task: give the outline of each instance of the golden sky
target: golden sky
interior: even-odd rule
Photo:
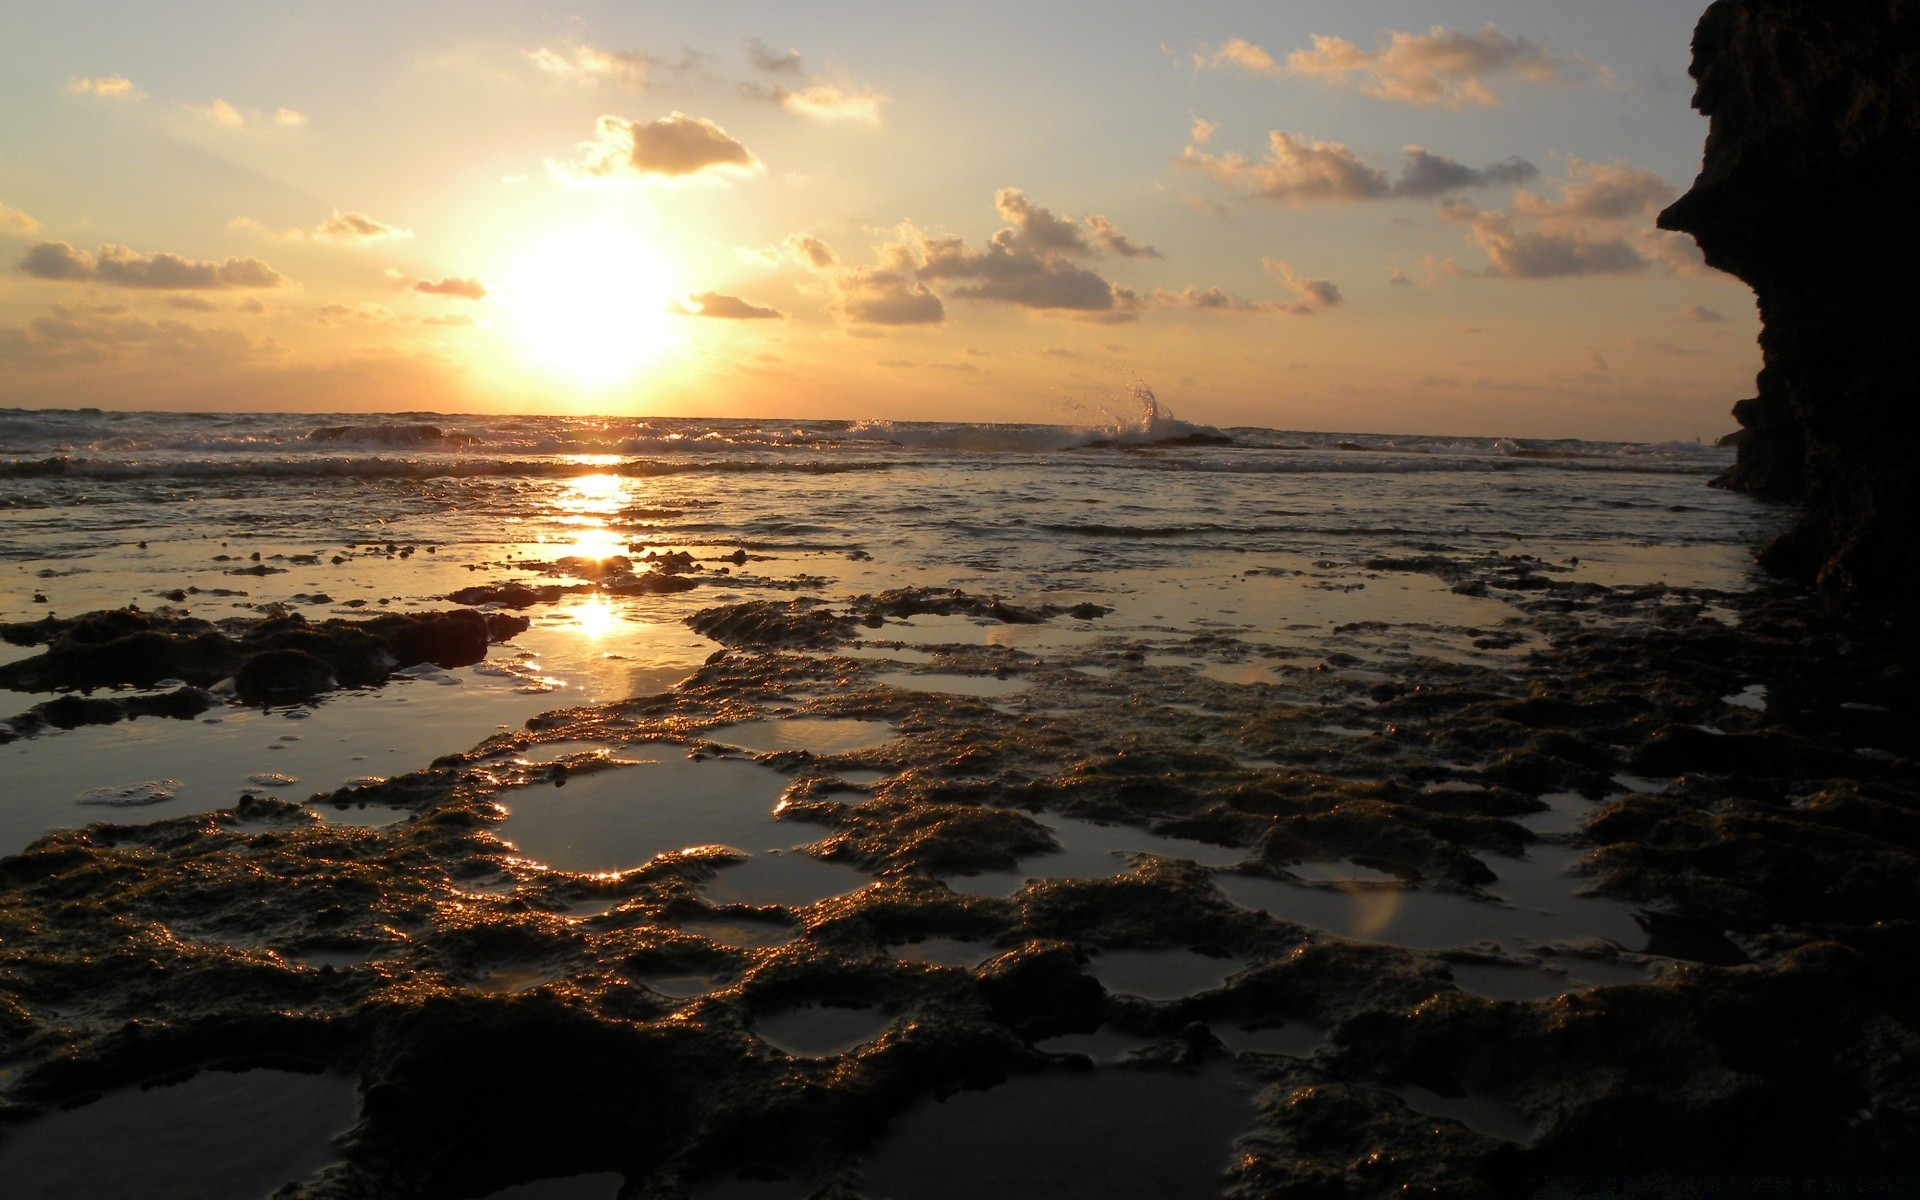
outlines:
[[[1688,107],[1687,42],[1698,6],[1626,1],[1314,3],[1130,7],[1074,3],[897,6],[589,5],[566,12],[529,4],[16,4],[0,20],[0,405],[181,409],[514,411],[1079,422],[1140,379],[1189,420],[1298,429],[1656,439],[1718,436],[1758,366],[1752,296],[1652,219],[1692,179],[1706,128]]]

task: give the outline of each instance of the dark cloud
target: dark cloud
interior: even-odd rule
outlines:
[[[21,270],[34,278],[51,281],[96,283],[119,287],[165,290],[211,290],[237,288],[279,288],[291,282],[267,264],[255,258],[230,258],[221,263],[190,260],[166,253],[143,256],[121,245],[102,245],[93,256],[62,242],[45,241],[34,244],[19,264]]]
[[[1263,268],[1281,280],[1307,304],[1316,308],[1338,307],[1343,303],[1343,296],[1338,286],[1331,280],[1300,276],[1287,261],[1274,258],[1264,258],[1262,262]]]
[[[1069,218],[1058,217],[1047,208],[1033,203],[1020,188],[1003,188],[995,193],[995,206],[1000,215],[1011,224],[1015,242],[1021,248],[1035,251],[1075,255],[1090,255],[1093,249],[1078,226]]]
[[[1517,156],[1479,169],[1469,167],[1443,155],[1434,154],[1421,147],[1409,145],[1404,150],[1407,160],[1392,188],[1392,196],[1408,198],[1431,198],[1455,191],[1520,183],[1539,175],[1538,167]]]
[[[783,52],[776,51],[756,37],[747,39],[748,55],[755,68],[767,73],[797,75],[803,72],[802,57],[798,51],[791,48]]]
[[[1094,242],[1102,251],[1116,256],[1130,258],[1159,258],[1164,256],[1153,246],[1135,242],[1122,233],[1104,215],[1092,214],[1087,217],[1087,224]]]
[[[1396,180],[1383,168],[1367,163],[1342,143],[1318,141],[1277,130],[1269,133],[1269,154],[1260,160],[1233,153],[1217,155],[1201,150],[1198,143],[1187,147],[1175,165],[1201,170],[1218,181],[1271,200],[1299,203],[1431,198],[1454,191],[1519,183],[1538,175],[1538,167],[1517,157],[1476,169],[1418,146],[1406,146],[1404,163]]]
[[[596,137],[579,146],[579,156],[571,162],[549,164],[561,176],[582,182],[694,178],[728,173],[744,175],[760,168],[755,155],[714,122],[675,111],[666,117],[644,123],[613,116],[601,116],[596,123]]]
[[[681,315],[740,320],[763,319],[783,319],[785,314],[775,308],[759,306],[734,296],[710,291],[687,297],[685,301],[674,304],[671,310]]]
[[[1677,315],[1681,320],[1706,323],[1721,322],[1725,320],[1724,315],[1717,311],[1696,303],[1684,307]]]
[[[924,285],[913,280],[909,272],[884,268],[850,268],[839,273],[837,283],[840,293],[840,309],[849,321],[868,325],[909,325],[942,323],[946,317],[942,299]]]
[[[1153,303],[1163,307],[1180,307],[1211,313],[1282,313],[1290,315],[1313,315],[1313,306],[1304,303],[1264,300],[1254,301],[1235,296],[1217,287],[1200,288],[1190,285],[1179,290],[1157,289],[1152,293]]]
[[[483,299],[489,292],[481,280],[472,278],[446,277],[438,280],[419,280],[414,283],[411,290],[419,293],[473,300]]]
[[[1678,196],[1678,190],[1653,171],[1622,162],[1598,164],[1569,159],[1567,180],[1560,182],[1557,197],[1547,198],[1523,191],[1514,197],[1514,212],[1519,216],[1538,221],[1575,220],[1622,221],[1656,213]]]

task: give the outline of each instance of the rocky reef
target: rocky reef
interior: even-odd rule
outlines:
[[[1734,409],[1744,429],[1737,465],[1721,479],[1727,486],[1805,505],[1801,520],[1763,552],[1763,564],[1840,596],[1884,599],[1920,580],[1920,492],[1912,456],[1919,437],[1920,317],[1907,294],[1920,254],[1908,180],[1920,156],[1920,5],[1908,0],[1862,0],[1840,5],[1801,0],[1716,0],[1700,19],[1693,45],[1694,107],[1711,118],[1702,171],[1691,190],[1660,215],[1661,227],[1694,234],[1710,265],[1738,276],[1755,290],[1763,323],[1758,394]]]

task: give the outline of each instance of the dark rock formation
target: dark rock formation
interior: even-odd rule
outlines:
[[[1801,0],[1717,0],[1702,17],[1694,38],[1695,107],[1712,119],[1702,172],[1690,191],[1660,215],[1661,227],[1693,233],[1711,265],[1739,276],[1755,289],[1764,326],[1759,394],[1734,410],[1746,431],[1725,485],[1763,495],[1804,501],[1804,516],[1761,556],[1767,566],[1836,594],[1888,597],[1920,580],[1920,487],[1913,459],[1919,438],[1920,312],[1909,295],[1920,259],[1920,230],[1912,216],[1911,175],[1920,161],[1920,1],[1856,0],[1841,5]]]

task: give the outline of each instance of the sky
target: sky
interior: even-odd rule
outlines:
[[[1697,0],[1437,0],[1118,5],[1068,2],[704,4],[23,2],[0,7],[0,406],[302,411],[480,411],[1086,423],[1142,382],[1187,420],[1286,429],[1656,440],[1719,437],[1759,366],[1752,293],[1652,220],[1695,176],[1706,131],[1685,72]]]

